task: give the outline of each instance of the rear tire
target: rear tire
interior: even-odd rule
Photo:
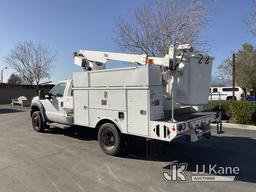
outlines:
[[[41,113],[40,111],[35,111],[32,115],[32,125],[33,129],[37,132],[44,132],[45,128],[45,125],[42,118]]]
[[[104,153],[108,154],[109,155],[115,156],[119,154],[121,150],[121,134],[114,124],[112,123],[103,123],[105,124],[101,125],[98,133],[98,141],[100,146]]]

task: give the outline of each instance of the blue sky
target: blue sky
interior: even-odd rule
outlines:
[[[0,68],[5,67],[4,58],[10,51],[13,46],[18,42],[27,41],[38,41],[49,46],[53,52],[57,53],[57,55],[51,75],[53,82],[72,77],[72,73],[76,71],[81,71],[81,69],[73,64],[72,52],[82,49],[113,51],[120,51],[113,40],[114,36],[113,32],[114,18],[118,16],[126,16],[132,13],[133,9],[142,5],[147,0],[131,0],[127,1],[115,0],[23,0],[0,0]],[[256,46],[256,37],[252,36],[248,31],[242,20],[251,10],[253,5],[252,0],[213,0],[211,4],[209,12],[210,18],[210,24],[203,29],[201,36],[209,42],[209,54],[215,57],[213,68],[213,75],[215,72],[218,64],[225,59],[230,56],[232,52],[238,50],[244,42],[248,42]],[[9,68],[5,71],[4,80],[6,81],[13,70]]]

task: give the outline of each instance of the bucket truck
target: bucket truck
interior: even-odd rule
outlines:
[[[215,112],[200,112],[200,106],[208,102],[208,94],[211,75],[212,57],[200,53],[196,51],[188,44],[176,46],[170,46],[169,53],[162,57],[151,57],[145,54],[131,54],[108,52],[81,50],[78,52],[74,53],[74,63],[84,69],[84,71],[74,73],[72,80],[67,80],[59,82],[49,93],[40,92],[38,97],[36,97],[32,100],[31,109],[32,124],[35,131],[42,132],[49,127],[51,123],[55,123],[67,125],[77,125],[97,129],[98,133],[98,141],[101,148],[106,154],[112,155],[116,155],[121,151],[123,139],[122,135],[126,134],[170,142],[178,137],[185,136],[193,142],[204,136],[209,138],[211,134],[210,123],[218,120]],[[106,66],[109,61],[115,61],[126,62],[136,64],[130,67],[116,68],[111,68],[107,69]]]

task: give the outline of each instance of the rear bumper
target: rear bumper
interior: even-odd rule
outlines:
[[[211,133],[211,129],[210,124],[212,122],[216,122],[217,118],[216,117],[216,113],[214,112],[199,112],[201,113],[186,114],[180,115],[182,116],[177,117],[177,121],[173,122],[169,120],[169,121],[166,120],[150,121],[150,138],[156,139],[158,140],[169,141],[169,142],[176,138],[183,136],[187,136],[190,140],[190,141],[194,142],[202,138],[203,136],[210,137]]]

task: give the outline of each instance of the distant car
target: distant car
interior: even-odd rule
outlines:
[[[248,97],[247,95],[246,101],[255,101],[255,98],[253,96],[249,95]]]
[[[209,100],[232,100],[233,90],[233,88],[231,87],[210,87],[209,92]],[[239,87],[235,87],[235,100],[243,100],[243,89]]]
[[[246,97],[246,101],[256,101],[255,97],[255,93],[252,91],[250,91],[250,94]]]

